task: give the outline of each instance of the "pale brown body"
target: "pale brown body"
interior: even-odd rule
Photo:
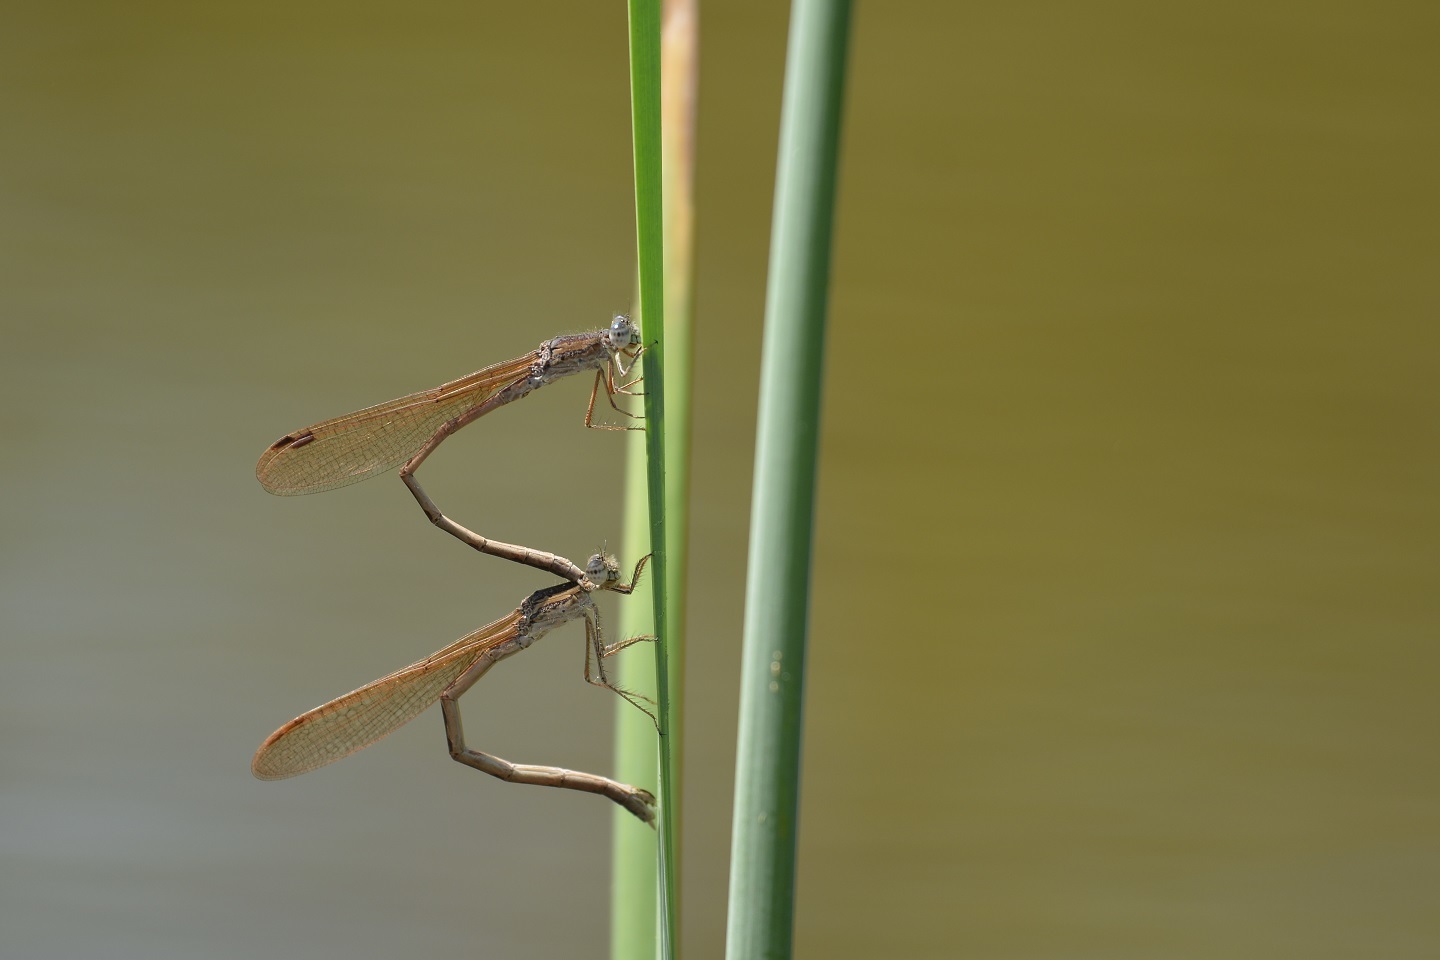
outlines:
[[[585,572],[570,560],[555,554],[491,540],[473,532],[446,517],[420,486],[413,473],[449,435],[495,409],[519,399],[548,383],[591,369],[597,372],[584,423],[603,429],[623,429],[592,423],[595,399],[602,386],[612,407],[630,416],[613,402],[616,394],[626,394],[628,385],[615,382],[629,372],[641,351],[639,333],[627,317],[616,317],[610,327],[593,332],[555,337],[525,356],[490,366],[452,382],[322,422],[284,436],[269,447],[257,462],[256,478],[271,493],[288,496],[327,491],[372,477],[401,465],[400,476],[432,523],[479,551],[542,569],[579,584]]]
[[[648,557],[638,562],[630,583],[620,583],[614,558],[596,554],[579,582],[558,584],[532,593],[513,613],[458,640],[433,655],[313,709],[282,726],[263,742],[251,764],[256,778],[280,779],[304,773],[342,758],[372,744],[410,720],[438,699],[441,703],[450,755],[460,762],[507,781],[579,790],[605,795],[647,823],[654,823],[654,797],[647,791],[596,775],[555,767],[515,764],[465,746],[457,700],[494,664],[525,649],[556,627],[577,619],[585,620],[587,637],[585,680],[615,691],[634,703],[634,696],[610,683],[604,665],[605,659],[635,642],[654,638],[637,637],[606,645],[603,640],[599,611],[591,595],[596,589],[628,594],[634,589]],[[593,677],[590,670],[592,654],[596,669]]]

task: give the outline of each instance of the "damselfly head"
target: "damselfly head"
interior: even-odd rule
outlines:
[[[597,585],[614,582],[619,579],[619,565],[617,559],[612,555],[601,553],[596,553],[589,558],[586,568],[586,578]]]
[[[607,336],[609,342],[612,349],[618,350],[641,343],[641,335],[637,326],[625,315],[616,315],[612,321]]]

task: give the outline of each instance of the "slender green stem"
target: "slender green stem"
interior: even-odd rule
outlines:
[[[618,960],[655,954],[658,926],[657,831],[647,829],[626,811],[615,806],[612,826],[613,846],[611,897],[610,956]],[[618,698],[615,706],[616,722],[615,778],[625,783],[647,785],[659,783],[655,728],[648,718]],[[624,556],[635,558],[649,551],[650,539],[647,498],[645,437],[639,433],[627,434]],[[656,634],[650,592],[653,577],[646,577],[633,596],[621,603],[619,619],[620,637]],[[653,661],[633,648],[617,657],[616,678],[621,687],[656,700],[655,667]]]
[[[664,453],[665,551],[667,562],[665,605],[666,705],[666,746],[675,785],[681,780],[683,750],[683,672],[688,585],[689,477],[693,356],[695,111],[698,76],[698,0],[665,0],[662,38],[662,160],[664,225],[665,385],[666,424]],[[671,795],[667,820],[675,838],[680,835],[683,809],[677,788]],[[679,873],[672,870],[675,898],[678,907]]]
[[[727,946],[728,958],[788,957],[792,946],[805,656],[826,311],[844,72],[850,13],[849,0],[794,0],[784,90],[764,334],[745,619]]]
[[[676,221],[671,205],[677,191],[671,174],[673,144],[667,141],[662,163],[661,118],[661,39],[658,0],[630,0],[632,120],[634,140],[639,313],[647,347],[644,359],[645,425],[643,459],[638,444],[631,442],[630,490],[627,496],[627,550],[640,551],[646,542],[653,553],[649,581],[652,628],[639,622],[637,602],[624,614],[625,635],[657,634],[654,684],[636,679],[635,660],[621,670],[622,684],[641,693],[654,691],[661,734],[657,764],[654,725],[627,705],[620,705],[616,770],[628,782],[656,782],[660,805],[657,836],[638,833],[635,822],[617,818],[612,937],[612,956],[629,958],[653,952],[668,959],[678,947],[678,876],[676,853],[678,815],[680,631],[683,624],[684,576],[689,439],[689,231],[687,211],[683,256],[669,246]],[[685,263],[685,275],[674,284],[682,305],[678,307],[668,272]],[[649,494],[643,502],[635,495],[643,472]],[[656,854],[658,850],[660,909],[656,911]],[[648,537],[635,528],[648,521]],[[689,204],[688,188],[680,200]]]

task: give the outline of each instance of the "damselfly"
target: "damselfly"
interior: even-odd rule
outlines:
[[[487,539],[452,521],[439,511],[413,474],[446,437],[494,409],[524,397],[545,384],[589,369],[596,372],[584,424],[601,429],[631,429],[594,423],[594,404],[602,387],[612,408],[627,416],[635,417],[615,403],[616,394],[629,394],[632,383],[621,383],[643,350],[638,329],[626,316],[616,316],[609,327],[597,331],[553,338],[526,355],[484,368],[458,380],[294,431],[272,444],[259,459],[255,475],[265,489],[277,495],[297,495],[326,491],[357,482],[401,466],[400,475],[430,520],[442,529],[480,551],[543,569],[578,584],[585,572],[565,557]]]
[[[424,659],[311,710],[281,727],[262,743],[252,762],[253,775],[264,780],[280,779],[304,773],[340,759],[375,742],[418,715],[438,698],[441,704],[450,754],[455,760],[509,782],[566,788],[605,795],[645,822],[654,823],[655,801],[651,792],[600,776],[556,767],[515,764],[466,746],[457,701],[493,664],[525,649],[559,625],[578,619],[585,620],[587,639],[584,679],[618,693],[643,710],[636,696],[614,685],[608,678],[604,660],[628,645],[654,637],[636,637],[604,644],[598,608],[590,594],[598,589],[629,595],[637,583],[649,556],[637,563],[629,584],[620,582],[616,558],[598,553],[590,558],[581,580],[535,591],[511,614],[477,630]]]

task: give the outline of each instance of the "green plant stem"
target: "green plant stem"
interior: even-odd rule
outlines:
[[[843,85],[850,12],[849,0],[798,0],[793,4],[785,78],[764,333],[745,616],[727,946],[730,960],[789,956],[792,944],[805,657],[827,297]]]
[[[658,832],[646,828],[626,811],[615,806],[612,827],[613,844],[611,900],[610,957],[617,959],[655,955],[657,942],[659,889],[656,876]],[[616,725],[615,778],[625,783],[644,785],[659,783],[655,727],[648,718],[618,698],[615,707]],[[647,502],[645,437],[638,433],[627,434],[624,549],[623,556],[635,558],[649,551],[650,537]],[[646,577],[634,594],[619,607],[620,637],[656,634],[650,590],[653,579]],[[656,700],[655,664],[637,648],[618,657],[615,676],[621,687]]]
[[[646,425],[643,460],[633,440],[629,457],[630,487],[627,493],[627,550],[653,552],[648,581],[653,629],[638,622],[639,602],[632,604],[624,614],[625,635],[657,634],[653,683],[636,679],[636,659],[621,667],[621,683],[640,692],[654,691],[661,733],[657,765],[655,727],[629,705],[618,704],[617,775],[633,783],[656,782],[660,806],[658,836],[638,834],[633,823],[617,818],[611,956],[628,958],[653,953],[671,958],[679,941],[677,846],[678,810],[680,632],[683,624],[684,570],[689,439],[689,309],[678,310],[672,321],[671,278],[664,273],[675,268],[677,257],[667,245],[674,218],[669,206],[676,188],[667,182],[669,157],[662,163],[661,116],[661,37],[658,0],[630,0],[632,121],[634,140],[639,314],[647,348],[643,362]],[[674,285],[684,299],[692,287],[687,276]],[[643,474],[648,494],[642,502],[636,494]],[[658,851],[660,908],[655,910]]]

